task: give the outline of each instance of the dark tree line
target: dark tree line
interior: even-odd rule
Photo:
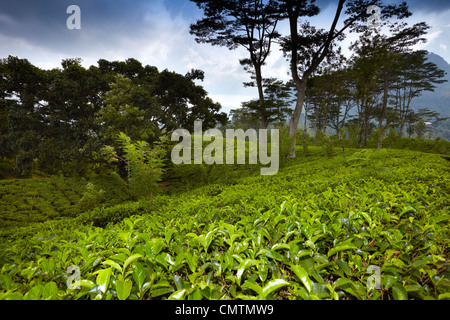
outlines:
[[[23,174],[28,174],[32,168],[53,174],[58,172],[83,175],[99,160],[96,156],[104,145],[114,144],[118,133],[123,132],[133,140],[156,142],[163,131],[168,132],[180,127],[191,130],[195,119],[202,120],[204,128],[210,128],[227,122],[226,114],[220,112],[221,106],[210,99],[203,87],[196,84],[194,80],[203,80],[205,74],[199,70],[192,70],[184,76],[167,70],[160,71],[155,67],[142,64],[133,58],[123,61],[113,61],[99,60],[97,66],[92,66],[87,69],[82,66],[80,58],[63,60],[61,68],[46,70],[38,68],[25,59],[10,56],[0,61],[0,156],[15,160],[17,169]]]
[[[399,52],[389,50],[382,54],[378,52],[383,48],[365,44],[357,49],[356,53],[348,63],[337,69],[327,69],[322,74],[309,78],[305,100],[305,111],[310,124],[317,136],[318,132],[326,132],[326,128],[331,128],[337,136],[344,134],[343,130],[356,133],[357,143],[356,147],[367,147],[368,138],[376,132],[378,136],[378,147],[381,148],[383,139],[390,129],[396,131],[399,138],[406,134],[410,137],[413,133],[422,138],[424,122],[431,122],[435,123],[446,119],[439,117],[438,113],[430,111],[425,108],[415,111],[411,109],[411,101],[425,91],[433,91],[436,85],[445,81],[441,79],[445,73],[434,64],[426,60],[427,51]],[[388,64],[390,70],[387,76],[383,65]],[[387,58],[388,53],[393,56]]]

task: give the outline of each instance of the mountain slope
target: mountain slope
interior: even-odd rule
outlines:
[[[429,61],[435,63],[438,67],[446,72],[444,79],[448,81],[437,86],[434,92],[425,92],[419,97],[418,97],[412,101],[411,105],[414,110],[417,110],[421,108],[427,108],[433,111],[439,112],[442,117],[450,117],[450,65],[448,62],[438,55],[430,52],[427,56]]]

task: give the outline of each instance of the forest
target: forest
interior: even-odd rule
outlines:
[[[394,5],[381,0],[338,0],[327,30],[310,24],[309,19],[320,14],[322,8],[315,1],[273,0],[220,1],[192,0],[204,15],[190,25],[190,35],[199,43],[231,49],[244,48],[247,55],[238,61],[250,78],[242,86],[254,88],[256,98],[227,113],[209,95],[202,84],[207,80],[208,70],[191,69],[184,74],[147,65],[132,57],[121,61],[98,60],[97,64],[86,68],[81,57],[62,59],[60,68],[44,69],[33,65],[29,60],[13,55],[0,59],[0,300],[450,300],[449,233],[450,141],[431,135],[435,126],[447,131],[448,117],[425,106],[415,109],[412,102],[446,82],[446,72],[428,59],[428,51],[413,49],[424,41],[430,26],[425,22],[410,25],[407,21],[412,14],[406,2]],[[261,175],[263,163],[197,163],[194,150],[187,155],[189,161],[174,163],[175,131],[184,130],[198,142],[194,124],[198,121],[220,141],[223,154],[253,151],[251,141],[229,141],[228,130],[279,132],[279,142],[272,137],[263,151],[260,143],[257,155],[279,152],[279,171],[272,175]],[[290,81],[265,76],[266,61],[276,45],[281,49],[290,71]],[[351,57],[343,55],[341,41],[351,32],[359,36],[350,46]],[[210,137],[199,140],[203,147],[212,146]],[[289,34],[281,34],[279,24],[287,23]]]

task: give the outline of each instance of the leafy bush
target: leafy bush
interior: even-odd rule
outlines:
[[[22,227],[50,220],[60,219],[64,217],[75,217],[98,206],[112,206],[132,199],[125,185],[118,176],[111,175],[109,176],[94,176],[89,179],[67,178],[55,176],[50,178],[9,180],[0,180],[0,239],[12,233],[14,228]]]
[[[93,209],[101,203],[104,199],[104,192],[102,189],[98,190],[96,186],[91,182],[88,182],[82,198],[79,200],[78,204],[81,208],[82,212],[91,210]]]
[[[448,162],[439,156],[408,151],[372,150],[356,153],[345,160],[339,156],[330,159],[316,155],[296,158],[296,164],[273,176],[257,176],[244,178],[234,185],[217,184],[203,187],[173,196],[157,196],[153,207],[149,201],[122,204],[111,208],[95,209],[88,216],[34,225],[33,233],[23,234],[26,238],[5,241],[4,260],[0,273],[0,299],[290,299],[448,299],[450,286],[448,267],[449,177]],[[80,273],[79,289],[70,289],[69,266],[78,266]],[[95,226],[96,217],[104,217],[101,229]],[[374,278],[373,269],[379,270],[379,278]],[[311,148],[311,152],[321,153],[320,148]]]
[[[324,134],[323,141],[323,149],[327,157],[331,157],[337,154],[336,153],[335,147],[337,143],[337,137],[335,136],[325,136]]]

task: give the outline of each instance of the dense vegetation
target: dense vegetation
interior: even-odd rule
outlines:
[[[251,176],[226,183],[216,183],[181,192],[156,196],[153,205],[151,199],[88,210],[75,217],[67,217],[61,212],[60,219],[31,223],[26,227],[15,228],[13,233],[2,239],[1,299],[298,299],[449,299],[448,246],[448,224],[449,164],[442,156],[408,151],[384,150],[350,150],[345,160],[341,155],[328,158],[320,148],[309,147],[307,155],[294,159],[276,176]],[[68,290],[67,283],[71,274],[66,270],[73,265],[80,267],[81,286],[79,290]],[[380,288],[376,289],[370,285],[370,266],[380,268]],[[36,210],[31,214],[37,222],[43,214]],[[47,182],[50,186],[56,180],[48,178]],[[64,191],[57,195],[63,200]]]
[[[258,88],[258,99],[246,102],[231,114],[231,122],[199,83],[205,76],[204,71],[192,69],[184,75],[143,64],[132,58],[122,61],[98,60],[97,65],[84,68],[80,58],[62,60],[61,67],[44,71],[26,60],[10,55],[0,62],[0,299],[163,300],[259,299],[280,300],[357,299],[389,300],[450,299],[449,248],[449,141],[424,139],[431,121],[445,123],[438,113],[423,108],[413,112],[411,100],[443,83],[444,71],[428,61],[426,51],[412,51],[430,27],[424,22],[409,26],[404,20],[411,15],[406,4],[389,5],[380,0],[338,0],[334,21],[328,30],[316,28],[307,21],[321,11],[314,1],[263,0],[231,1],[193,0],[205,16],[189,27],[197,42],[234,48],[245,47],[249,56],[239,61],[253,80],[243,84]],[[200,132],[191,133],[196,119],[202,122],[203,130],[214,129],[214,144],[226,129],[279,129],[280,141],[270,140],[271,146],[278,145],[279,151],[280,171],[275,176],[260,176],[260,165],[241,164],[175,164],[171,155],[177,141],[172,141],[174,132],[184,131],[180,138],[200,137]],[[291,81],[264,77],[263,68],[276,40],[288,61]],[[339,43],[349,31],[360,35],[351,47],[352,57],[344,60]],[[390,32],[389,37],[370,25],[370,4],[380,6],[380,21]],[[289,22],[289,34],[278,33],[280,22]],[[190,146],[182,147],[183,158],[189,159]],[[345,12],[346,20],[337,23]]]

